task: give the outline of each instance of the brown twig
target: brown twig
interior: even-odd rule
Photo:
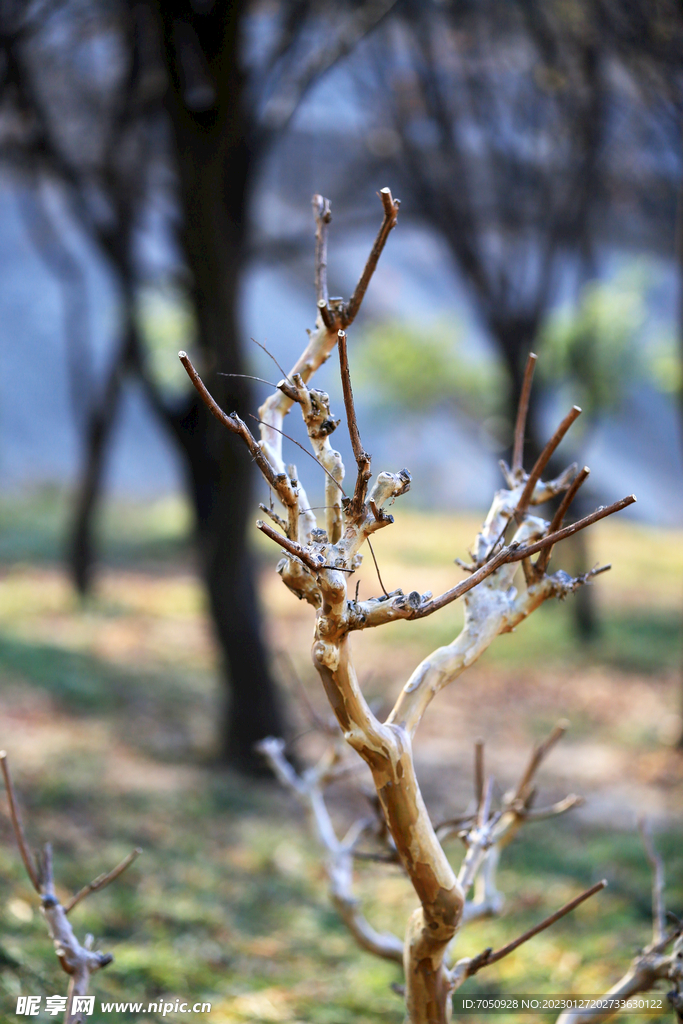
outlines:
[[[291,385],[291,379],[276,358],[265,345],[257,341],[255,338],[251,337],[251,341],[264,351],[266,354],[273,362],[279,370],[285,380]]]
[[[390,188],[384,187],[379,193],[384,209],[384,218],[367,261],[353,294],[343,310],[342,317],[342,323],[345,328],[351,324],[357,314],[370,281],[376,268],[378,261],[390,232],[396,225],[401,200],[393,200]]]
[[[280,384],[275,384],[263,378],[248,374],[234,373],[230,373],[218,371],[216,375],[226,377],[248,379],[263,383],[274,389],[278,388]]]
[[[541,764],[555,745],[564,735],[569,727],[569,722],[561,719],[552,730],[548,737],[535,747],[514,794],[514,801],[525,801],[534,777]]]
[[[371,456],[364,450],[358,427],[351,383],[346,340],[346,333],[342,330],[338,331],[338,345],[342,386],[348,429],[353,452],[357,465],[357,478],[353,497],[349,507],[348,512],[351,517],[356,517],[360,515],[364,505],[368,482],[371,474]]]
[[[528,478],[515,512],[518,521],[522,519],[526,512],[532,499],[535,486],[540,479],[542,473],[556,449],[572,425],[581,413],[579,406],[574,406],[563,420],[540,454]]]
[[[510,555],[507,560],[511,562],[521,560],[582,530],[596,522],[625,508],[636,502],[636,495],[630,495],[608,506],[599,508],[589,515],[571,525],[553,533],[550,533],[536,542],[521,547]],[[599,571],[604,571],[605,567]]]
[[[504,548],[496,555],[491,558],[467,579],[460,582],[454,587],[414,610],[408,617],[414,619],[425,617],[444,607],[476,586],[503,565],[512,560],[512,555],[517,551],[518,545],[514,542],[508,547]]]
[[[180,350],[178,355],[187,375],[196,388],[202,400],[210,413],[232,433],[237,434],[244,440],[254,461],[274,491],[288,508],[293,508],[296,503],[296,498],[291,492],[289,482],[284,475],[278,476],[264,455],[260,445],[245,422],[235,413],[224,413],[193,365],[187,353]]]
[[[530,352],[527,361],[520,395],[515,428],[511,470],[514,472],[523,468],[523,449],[526,425],[532,381],[537,357],[535,353]]]
[[[483,968],[496,962],[508,955],[520,946],[555,923],[564,916],[572,911],[583,902],[607,886],[607,881],[603,879],[570,901],[539,923],[525,932],[515,940],[500,948],[494,952],[489,948],[473,958],[467,970],[467,977],[474,975]]]
[[[8,762],[6,751],[0,751],[0,763],[7,793],[11,821],[21,856],[30,880],[37,893],[41,894],[41,883],[35,860],[26,840],[22,824]]]
[[[259,503],[258,507],[262,511],[286,533],[287,531],[287,523],[274,510],[263,503]],[[302,514],[300,509],[300,514]]]
[[[82,900],[92,893],[101,890],[112,882],[122,874],[137,858],[143,851],[139,848],[135,848],[123,861],[108,873],[102,873],[76,893],[64,906],[64,912],[67,914]]]
[[[504,548],[491,558],[467,579],[460,582],[454,587],[412,611],[406,618],[417,619],[431,615],[468,592],[506,563],[520,561],[550,545],[551,546],[598,521],[634,503],[636,499],[633,494],[609,506],[600,508],[583,519],[561,530],[547,536],[530,545],[520,546],[516,541]],[[585,575],[585,578],[607,570],[610,566],[604,566]]]
[[[366,539],[375,567],[379,583],[382,590],[385,596],[389,598],[389,595],[382,580],[377,560],[369,536]]]
[[[323,563],[319,563],[298,543],[279,533],[267,524],[258,519],[256,523],[257,528],[272,540],[278,544],[291,555],[297,558],[308,568],[316,575],[321,569],[326,567]]]
[[[578,491],[590,474],[590,469],[585,466],[577,475],[563,497],[551,522],[548,532],[549,534],[557,531],[561,528],[564,518],[574,499]],[[550,559],[552,550],[549,546],[540,554],[535,566],[536,572],[545,572]]]

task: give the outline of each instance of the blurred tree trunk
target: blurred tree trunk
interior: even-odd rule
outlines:
[[[244,373],[239,333],[238,304],[240,276],[246,261],[246,220],[251,172],[250,133],[242,114],[243,80],[239,69],[240,21],[245,3],[219,2],[199,17],[188,3],[159,3],[158,11],[162,28],[164,54],[170,82],[167,105],[171,117],[183,215],[182,242],[192,284],[205,377],[215,398],[228,410],[246,418],[252,405],[246,380],[218,375]],[[252,518],[252,471],[247,451],[194,398],[173,423],[178,438],[189,459],[190,492],[194,505],[202,570],[231,698],[222,732],[222,755],[240,768],[259,769],[262,761],[253,753],[254,742],[268,735],[283,735],[284,722],[278,693],[271,676],[260,627],[260,614],[255,586],[255,568],[245,532]]]

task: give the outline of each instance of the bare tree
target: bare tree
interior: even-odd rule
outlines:
[[[567,597],[610,566],[602,566],[576,578],[547,570],[554,545],[636,501],[632,494],[565,527],[563,521],[588,472],[571,466],[553,480],[542,480],[548,462],[581,410],[573,406],[527,473],[523,467],[524,436],[536,356],[528,357],[520,392],[511,466],[502,464],[506,487],[498,491],[474,544],[470,563],[460,563],[470,575],[439,596],[396,590],[362,602],[349,591],[350,580],[360,565],[363,545],[394,520],[385,509],[410,488],[409,471],[380,472],[370,488],[371,458],[362,444],[355,411],[347,352],[346,330],[356,314],[388,235],[396,223],[399,205],[387,187],[380,192],[385,215],[376,242],[351,300],[329,302],[326,279],[329,202],[317,195],[313,201],[317,224],[316,269],[318,325],[292,370],[260,408],[261,438],[258,442],[237,413],[226,414],[212,398],[185,352],[179,356],[208,411],[242,441],[282,506],[282,515],[273,506],[261,506],[274,525],[258,520],[257,527],[284,550],[277,569],[287,587],[316,610],[312,658],[346,743],[359,754],[370,770],[391,846],[414,888],[420,905],[408,922],[405,940],[378,935],[354,908],[348,894],[350,857],[363,828],[358,825],[340,842],[332,830],[320,795],[338,760],[334,753],[301,778],[284,761],[277,740],[261,746],[279,773],[314,809],[318,828],[332,856],[332,884],[336,904],[361,944],[387,958],[404,961],[407,1013],[411,1024],[438,1024],[450,1018],[450,995],[467,977],[517,946],[451,964],[450,947],[467,915],[467,894],[486,863],[493,865],[495,838],[516,831],[529,809],[533,777],[544,755],[562,733],[560,729],[535,753],[512,798],[493,812],[491,781],[483,782],[482,753],[477,773],[478,809],[466,819],[468,851],[459,874],[452,870],[422,797],[412,756],[412,739],[432,699],[476,660],[499,634],[511,631],[547,599]],[[453,642],[431,653],[410,675],[385,722],[377,718],[362,695],[351,656],[351,633],[402,619],[416,620],[431,615],[462,596],[465,603],[465,624]],[[326,476],[325,527],[319,525],[307,499],[297,467],[283,462],[283,419],[295,403],[300,406],[316,461]],[[357,470],[352,492],[343,491],[344,467],[329,438],[337,423],[330,411],[328,395],[309,386],[312,375],[337,346],[346,417]],[[530,509],[561,493],[562,499],[550,523],[536,515]],[[494,878],[484,872],[483,904],[496,901]],[[551,811],[557,814],[577,801],[573,796]],[[520,562],[524,582],[514,583]],[[599,884],[572,904],[597,892]]]
[[[378,122],[391,125],[400,138],[400,172],[414,211],[444,239],[504,363],[511,384],[508,406],[512,422],[522,388],[526,353],[537,346],[538,332],[568,258],[576,257],[589,242],[589,217],[600,195],[597,173],[603,147],[606,92],[597,3],[581,3],[572,11],[559,4],[523,0],[507,3],[490,0],[475,5],[464,0],[451,4],[405,2],[374,41]],[[529,413],[529,441],[534,458],[542,447],[533,396]]]

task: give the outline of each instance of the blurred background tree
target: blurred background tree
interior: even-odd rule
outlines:
[[[134,4],[69,1],[5,5],[1,41],[4,63],[2,89],[4,157],[25,172],[33,238],[68,290],[81,289],[74,260],[51,224],[42,192],[55,183],[66,190],[70,206],[115,273],[121,297],[120,343],[110,357],[104,385],[96,389],[90,377],[82,323],[72,314],[67,330],[72,350],[72,387],[82,422],[85,454],[75,503],[69,558],[76,587],[85,594],[91,585],[94,556],[93,531],[108,446],[126,377],[141,381],[151,405],[185,457],[189,497],[194,508],[201,569],[231,696],[220,741],[223,755],[241,768],[261,768],[252,751],[255,740],[287,729],[263,642],[252,560],[245,536],[247,516],[251,514],[251,467],[244,451],[212,421],[194,394],[168,395],[149,364],[144,327],[151,318],[139,315],[138,294],[145,275],[140,236],[145,220],[170,203],[169,243],[178,242],[182,262],[180,316],[186,319],[184,345],[197,344],[213,391],[225,407],[246,415],[251,403],[237,321],[240,279],[248,259],[250,201],[261,163],[311,85],[384,16],[393,4],[385,0],[343,6],[300,2],[276,5],[243,2]]]
[[[410,321],[395,314],[396,289],[362,332],[358,378],[381,367],[386,409],[407,403],[416,417],[454,408],[488,451],[504,454],[527,351],[540,350],[548,384],[531,409],[530,462],[548,409],[569,380],[595,423],[617,408],[646,363],[662,367],[674,354],[641,351],[648,320],[634,280],[614,278],[611,250],[672,256],[681,165],[680,68],[682,16],[674,1],[625,5],[608,0],[418,3],[409,0],[250,2],[103,3],[98,0],[44,1],[3,6],[0,153],[10,168],[27,231],[43,260],[63,286],[63,322],[74,416],[84,442],[71,519],[68,564],[81,594],[92,588],[97,516],[111,444],[127,392],[140,390],[181,458],[196,526],[200,565],[231,698],[221,729],[221,751],[235,763],[251,766],[253,740],[286,727],[261,632],[253,559],[246,542],[251,470],[241,451],[209,421],[170,367],[177,347],[195,347],[211,389],[227,408],[250,409],[249,370],[238,319],[247,271],[256,258],[288,266],[291,280],[310,278],[310,224],[297,213],[312,189],[327,191],[350,225],[365,222],[372,192],[388,174],[404,195],[403,231],[411,221],[443,243],[444,281],[463,284],[473,323],[455,313]],[[117,341],[104,358],[94,350],[83,257],[65,223],[70,217],[114,275],[118,297]],[[592,615],[577,601],[579,632],[590,634]]]

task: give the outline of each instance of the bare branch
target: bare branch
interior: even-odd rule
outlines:
[[[316,574],[324,567],[324,563],[318,563],[311,554],[307,551],[299,544],[282,535],[261,520],[257,520],[256,525],[259,530],[282,547],[289,554],[300,560],[310,571]]]
[[[335,479],[318,458],[293,437],[276,427],[272,424],[260,419],[252,414],[249,414],[254,420],[260,424],[264,425],[271,429],[275,430],[288,440],[295,444],[325,472],[335,487],[345,495],[342,485]]]
[[[547,738],[535,747],[514,794],[514,800],[525,802],[529,793],[533,779],[543,761],[556,744],[564,735],[569,727],[569,722],[561,719],[555,726]]]
[[[46,842],[37,867],[26,842],[18,811],[17,803],[6,754],[3,750],[0,754],[0,761],[10,804],[10,813],[21,855],[30,878],[41,900],[41,907],[54,948],[62,968],[69,978],[65,1024],[81,1024],[81,1013],[72,1013],[73,997],[87,994],[91,975],[114,961],[112,956],[93,949],[93,936],[88,936],[82,945],[77,938],[67,917],[67,910],[90,891],[102,887],[123,871],[130,858],[107,876],[101,876],[79,893],[66,910],[55,895],[51,844]]]
[[[525,821],[537,821],[561,815],[574,808],[584,804],[585,799],[579,795],[573,794],[569,794],[567,797],[547,807],[523,811],[523,817]]]
[[[102,873],[76,893],[64,906],[64,911],[66,915],[82,900],[92,893],[103,889],[121,875],[137,858],[143,851],[139,848],[135,848],[124,860],[108,873]]]
[[[267,506],[263,503],[259,503],[258,507],[262,511],[274,522],[280,527],[285,534],[287,533],[287,523],[272,509]]]
[[[360,515],[364,506],[368,483],[371,473],[371,456],[364,450],[360,436],[357,421],[350,377],[346,339],[346,333],[342,330],[338,331],[338,345],[342,386],[349,433],[353,452],[357,465],[357,478],[353,497],[347,511],[350,517],[354,518]]]
[[[390,188],[384,187],[379,193],[384,209],[384,218],[363,271],[352,296],[344,308],[342,315],[342,324],[344,328],[348,327],[355,319],[370,281],[373,275],[389,234],[396,225],[401,200],[393,200]]]
[[[514,437],[514,442],[511,468],[513,472],[523,469],[523,448],[531,388],[537,357],[535,353],[530,352],[527,360],[519,402]]]
[[[403,943],[392,933],[377,933],[358,909],[358,901],[354,896],[352,890],[354,851],[355,844],[369,825],[365,818],[354,824],[341,842],[338,838],[326,805],[321,787],[324,782],[326,767],[322,772],[315,768],[299,775],[284,757],[284,741],[270,736],[257,744],[257,748],[268,761],[281,782],[292,790],[309,810],[320,842],[328,853],[327,868],[331,899],[339,915],[360,946],[373,954],[400,964],[403,960]]]
[[[471,590],[507,562],[518,560],[516,557],[518,546],[514,541],[510,546],[503,549],[480,568],[467,579],[462,581],[454,587],[416,609],[410,611],[405,617],[412,619],[417,619],[430,615],[449,604]],[[525,555],[519,555],[520,560]]]
[[[471,960],[467,973],[468,977],[473,975],[483,968],[496,962],[513,952],[520,946],[551,926],[586,900],[607,886],[607,880],[602,880],[583,892],[533,927],[525,932],[515,940],[500,948],[494,952],[489,948]]]
[[[0,765],[3,775],[8,798],[10,817],[21,856],[29,878],[36,892],[41,893],[41,885],[36,864],[25,837],[8,762],[6,751],[0,751]]]
[[[378,563],[369,536],[367,540],[368,545],[373,561],[380,586],[385,596],[388,597],[389,595],[386,589],[381,576]]]
[[[203,402],[213,416],[231,432],[241,436],[263,475],[279,496],[282,490],[282,482],[278,477],[245,423],[240,418],[236,413],[226,414],[216,402],[206,387],[187,354],[181,350],[178,354],[180,360]]]
[[[578,491],[590,474],[589,468],[584,466],[575,478],[563,497],[551,522],[548,532],[550,534],[558,531],[562,526],[564,518],[574,499]],[[549,562],[552,550],[549,546],[540,555],[535,565],[536,572],[541,572],[545,571]]]
[[[596,522],[621,510],[636,502],[636,495],[630,495],[606,507],[602,506],[589,515],[573,524],[554,533],[550,533],[545,537],[534,543],[520,547],[506,559],[511,562],[519,561],[580,531]],[[604,567],[597,571],[604,571],[609,567]]]
[[[563,420],[540,454],[528,478],[518,503],[515,515],[519,522],[523,518],[531,502],[536,484],[540,479],[542,474],[550,459],[569,429],[581,413],[579,406],[574,406]]]

